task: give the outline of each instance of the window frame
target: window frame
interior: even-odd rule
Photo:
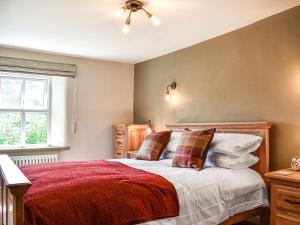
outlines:
[[[0,105],[0,113],[20,113],[20,119],[21,123],[20,132],[20,145],[0,145],[0,149],[6,148],[31,147],[43,147],[51,145],[50,141],[51,137],[50,138],[51,132],[51,116],[52,88],[52,80],[50,76],[43,76],[31,74],[22,74],[8,73],[0,72],[0,79],[22,80],[21,93],[21,108],[3,108],[2,109]],[[47,113],[47,144],[26,144],[25,117],[25,113]],[[31,80],[35,81],[46,80],[46,87],[43,94],[47,94],[47,104],[45,109],[24,109],[25,84],[25,80]]]

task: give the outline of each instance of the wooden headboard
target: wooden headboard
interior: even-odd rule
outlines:
[[[166,124],[166,128],[175,131],[182,131],[186,128],[193,130],[197,129],[216,128],[216,132],[223,133],[241,133],[258,135],[263,137],[263,141],[260,147],[254,154],[258,156],[260,160],[257,164],[253,166],[254,171],[255,169],[264,179],[264,174],[269,171],[269,130],[271,127],[271,122],[231,122],[229,123],[186,123]]]

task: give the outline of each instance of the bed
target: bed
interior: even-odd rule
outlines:
[[[175,224],[186,225],[219,224],[236,214],[260,207],[268,207],[268,197],[265,184],[259,174],[251,169],[247,169],[235,170],[215,167],[207,168],[199,172],[191,168],[177,168],[172,167],[172,159],[166,159],[153,162],[149,161],[145,162],[139,160],[125,159],[119,159],[118,161],[135,168],[142,169],[162,176],[171,182],[175,187],[179,198],[180,212],[180,216],[156,220],[151,222],[143,223],[143,225],[177,225]]]
[[[166,128],[174,130],[182,130],[185,128],[193,129],[216,128],[218,132],[243,133],[259,135],[263,137],[263,141],[260,147],[256,153],[260,160],[252,169],[247,169],[234,171],[230,171],[220,168],[208,168],[198,173],[192,169],[178,168],[172,168],[170,165],[170,160],[161,160],[157,162],[148,162],[135,160],[123,159],[118,161],[125,165],[159,175],[165,178],[174,185],[178,194],[179,204],[181,208],[180,216],[156,220],[152,222],[145,222],[144,225],[160,225],[187,224],[191,225],[196,224],[215,224],[219,223],[223,225],[232,224],[245,220],[254,216],[260,216],[261,220],[261,224],[268,224],[268,201],[266,189],[267,185],[264,184],[264,173],[269,171],[269,131],[271,124],[267,122],[244,122],[242,123],[206,123],[172,124],[166,125]],[[24,225],[24,203],[23,198],[30,187],[31,183],[27,178],[13,163],[8,156],[0,155],[1,175],[1,218],[2,224]],[[237,177],[244,177],[238,182],[233,182]],[[186,189],[192,187],[197,191],[193,191]],[[191,179],[183,179],[188,176]],[[199,209],[199,201],[202,202]],[[213,177],[208,180],[207,177]],[[204,182],[197,182],[200,180]],[[185,217],[189,215],[188,219]]]

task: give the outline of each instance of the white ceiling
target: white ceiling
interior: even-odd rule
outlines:
[[[133,15],[132,28],[129,34],[124,35],[121,30],[125,17],[119,18],[114,17],[114,11],[121,6],[124,1],[119,0],[0,0],[0,45],[41,51],[108,60],[132,63],[140,62],[184,48],[242,27],[300,4],[300,0],[150,0],[146,1],[146,8],[161,19],[161,26],[157,27],[153,26],[144,14],[140,12]]]

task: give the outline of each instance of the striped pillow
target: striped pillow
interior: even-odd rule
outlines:
[[[161,132],[152,132],[151,134],[147,135],[137,154],[136,159],[145,160],[150,160],[150,161],[154,160],[158,161],[163,151],[166,147],[170,139],[171,133],[173,131],[163,131]]]
[[[191,131],[187,130],[183,131],[172,162],[172,167],[193,167],[197,170],[201,170],[204,166],[204,165],[208,150],[208,147],[213,138],[216,129],[206,129],[208,130]]]

